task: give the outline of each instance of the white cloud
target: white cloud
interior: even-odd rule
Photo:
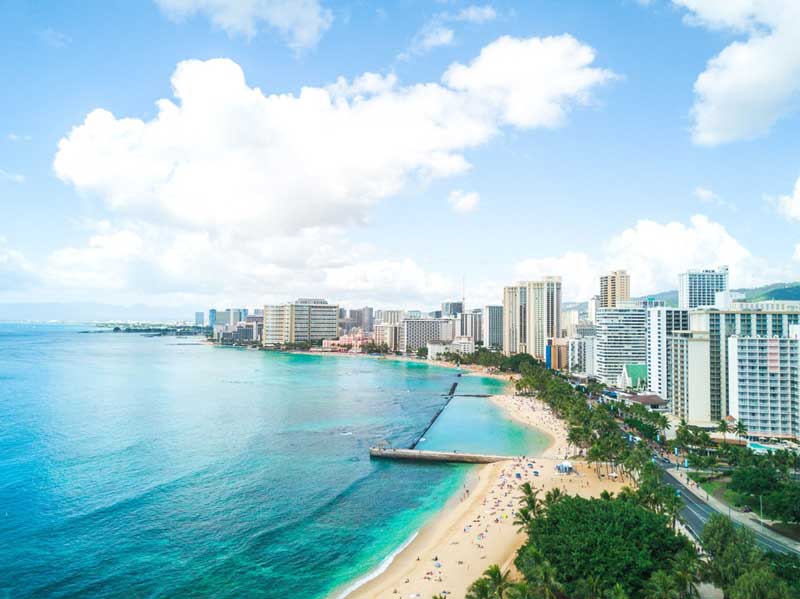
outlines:
[[[750,139],[765,135],[777,121],[793,108],[800,94],[800,16],[800,3],[795,0],[673,0],[674,4],[688,10],[686,21],[690,24],[716,31],[727,31],[747,38],[730,44],[708,62],[706,69],[697,79],[694,86],[695,101],[692,113],[694,122],[693,137],[696,144],[713,146],[738,140]]]
[[[728,265],[731,270],[732,284],[740,286],[756,285],[780,279],[790,273],[783,267],[772,267],[753,255],[721,225],[702,215],[694,215],[687,224],[679,222],[660,223],[649,220],[640,220],[633,226],[613,236],[594,253],[568,252],[560,256],[524,260],[517,265],[516,274],[519,279],[532,278],[544,275],[559,275],[563,277],[565,300],[585,300],[599,292],[599,275],[613,269],[626,269],[631,275],[632,295],[643,295],[676,288],[678,274],[688,269]]]
[[[325,270],[325,279],[322,284],[338,297],[354,301],[358,298],[365,298],[361,301],[372,301],[387,305],[394,303],[398,305],[408,305],[409,299],[414,297],[416,301],[431,304],[439,303],[443,297],[453,296],[459,289],[455,281],[439,273],[427,271],[410,258],[403,260],[379,260],[366,262]]]
[[[7,182],[19,184],[24,183],[25,179],[24,175],[13,173],[0,169],[0,182]]]
[[[459,290],[457,283],[403,256],[388,258],[372,247],[354,244],[347,237],[348,227],[365,222],[373,206],[403,190],[409,182],[460,174],[471,167],[463,153],[488,142],[506,125],[525,129],[560,126],[570,104],[579,103],[612,74],[592,66],[593,53],[569,36],[544,39],[539,47],[506,37],[498,41],[504,52],[482,55],[473,74],[471,65],[453,65],[443,81],[402,86],[394,75],[367,73],[348,81],[342,77],[327,87],[304,87],[299,94],[269,94],[247,84],[240,67],[228,59],[180,62],[171,80],[176,101],[158,100],[158,114],[150,120],[118,117],[103,109],[93,111],[61,140],[54,161],[55,174],[84,194],[96,195],[112,210],[110,221],[76,223],[91,234],[86,244],[57,250],[39,268],[57,289],[101,292],[104,297],[164,303],[163,297],[222,297],[253,304],[319,293],[339,300],[372,301],[380,305],[436,301]],[[535,115],[536,106],[519,116],[507,106],[522,104],[534,86],[547,99],[545,114]],[[517,67],[517,75],[480,84],[492,62],[509,60]],[[559,66],[541,67],[548,60],[560,60],[563,69],[580,72],[555,77]],[[449,84],[451,72],[458,71],[458,86]],[[562,79],[583,82],[567,89]]]
[[[448,202],[453,210],[458,213],[468,213],[476,210],[480,201],[480,195],[476,192],[465,192],[459,189],[451,191],[448,196]]]
[[[408,48],[397,56],[398,60],[407,61],[414,57],[423,55],[436,48],[446,46],[452,45],[455,37],[453,29],[441,23],[438,19],[434,19],[423,26],[412,38]]]
[[[501,122],[519,127],[557,127],[565,121],[567,111],[574,104],[586,104],[591,97],[590,92],[599,85],[607,82],[615,77],[612,71],[590,67],[595,58],[595,51],[568,34],[554,37],[521,39],[504,36],[482,49],[481,54],[468,65],[456,63],[450,66],[442,79],[452,88],[466,93],[474,101],[499,112]]]
[[[333,17],[332,12],[323,6],[319,0],[155,0],[160,9],[172,20],[179,21],[200,13],[230,35],[241,35],[250,38],[257,34],[262,24],[275,29],[285,36],[290,47],[297,49],[313,47],[332,23]]]
[[[475,5],[467,6],[453,16],[453,20],[481,24],[495,20],[497,16],[495,9],[490,5],[485,5],[481,6]]]
[[[562,37],[525,40],[504,37],[486,47],[472,65],[453,64],[444,76],[445,84],[431,83],[399,87],[393,76],[363,75],[350,84],[341,79],[329,88],[304,87],[299,94],[270,95],[247,85],[239,65],[227,59],[180,62],[171,80],[177,101],[159,100],[155,119],[118,118],[102,108],[93,111],[61,141],[53,165],[58,176],[79,190],[97,194],[114,210],[148,219],[163,219],[186,226],[218,230],[236,227],[238,236],[263,236],[265,231],[293,232],[308,227],[362,223],[372,205],[399,192],[411,178],[449,177],[471,168],[463,152],[486,143],[506,123],[523,129],[560,126],[571,104],[585,102],[593,90],[612,76],[609,71],[592,67],[595,52],[568,35]]]
[[[800,179],[799,177],[795,184],[792,195],[784,195],[777,198],[776,204],[779,212],[786,218],[791,221],[800,222]]]
[[[457,291],[457,283],[441,274],[427,271],[411,259],[377,259],[372,249],[353,245],[338,231],[317,229],[298,236],[246,241],[195,231],[184,231],[138,223],[125,228],[108,230],[102,222],[101,232],[92,235],[85,246],[64,248],[54,252],[45,260],[40,269],[50,290],[81,291],[90,297],[121,298],[138,301],[165,303],[164,297],[180,297],[183,302],[208,303],[215,297],[224,297],[227,302],[249,305],[286,301],[297,297],[321,295],[337,301],[356,303],[371,301],[378,305],[411,304],[422,301],[435,304],[442,295],[449,295]],[[2,269],[2,255],[0,251],[0,273]]]
[[[29,135],[22,135],[12,132],[7,135],[8,140],[14,142],[27,141],[31,141],[32,137]]]

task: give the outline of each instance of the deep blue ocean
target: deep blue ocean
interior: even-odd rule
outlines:
[[[327,597],[376,567],[419,528],[463,484],[470,467],[369,461],[368,447],[382,441],[405,447],[421,432],[445,400],[443,395],[457,380],[459,393],[499,393],[503,387],[493,379],[457,376],[457,371],[420,364],[365,358],[290,355],[208,346],[193,338],[155,337],[99,331],[91,326],[0,324],[0,597]],[[419,447],[510,453],[534,453],[546,439],[511,422],[486,399],[456,397]]]

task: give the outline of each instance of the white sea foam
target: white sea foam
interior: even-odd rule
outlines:
[[[337,599],[343,599],[368,582],[376,578],[386,571],[396,557],[407,547],[412,543],[417,536],[419,531],[416,531],[403,543],[394,551],[385,558],[377,567],[355,581],[344,589],[337,597]]]

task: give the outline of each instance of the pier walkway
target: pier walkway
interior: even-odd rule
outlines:
[[[370,458],[437,462],[452,463],[464,463],[483,464],[511,460],[517,456],[506,456],[483,454],[466,453],[451,451],[436,451],[409,449],[404,449],[377,447],[370,447]]]

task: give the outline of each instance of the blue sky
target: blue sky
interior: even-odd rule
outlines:
[[[401,0],[393,2],[181,0],[28,3],[0,0],[0,76],[4,82],[0,110],[0,302],[83,301],[202,307],[218,303],[251,305],[311,294],[350,304],[428,307],[459,293],[463,274],[470,302],[499,301],[503,285],[521,278],[562,274],[566,299],[586,299],[604,268],[629,268],[634,292],[643,294],[674,287],[678,271],[730,263],[734,286],[799,278],[795,251],[800,208],[797,101],[800,94],[800,10],[792,0],[725,2],[714,0],[651,0],[484,2]]]

